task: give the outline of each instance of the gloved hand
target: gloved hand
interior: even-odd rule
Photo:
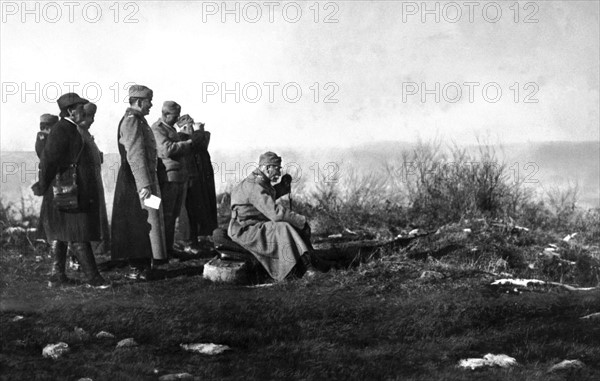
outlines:
[[[36,182],[31,188],[35,196],[43,196],[44,194],[44,192],[39,182]]]

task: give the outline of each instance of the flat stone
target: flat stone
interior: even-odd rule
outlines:
[[[210,355],[214,355],[222,353],[227,350],[231,349],[229,346],[225,345],[210,343],[196,343],[192,344],[179,344],[184,350],[197,353]]]
[[[440,279],[444,278],[444,275],[441,273],[434,271],[423,271],[421,274],[420,278],[425,279]]]
[[[214,258],[204,265],[203,274],[203,278],[210,280],[214,282],[233,283],[239,284],[248,283],[249,277],[249,266],[247,262],[228,260],[222,260],[218,258]]]
[[[502,354],[495,355],[490,353],[491,354],[487,354],[482,358],[471,358],[460,360],[458,366],[462,368],[474,370],[475,369],[483,367],[498,367],[507,368],[518,365],[517,360],[509,356]]]
[[[191,374],[187,373],[179,373],[175,374],[169,374],[159,377],[159,381],[167,381],[186,380],[193,380],[194,378]]]
[[[94,336],[99,339],[114,339],[115,337],[113,334],[105,331],[100,331]]]
[[[48,358],[57,359],[61,357],[70,351],[68,344],[67,344],[63,342],[58,342],[60,343],[46,345],[43,350],[42,353],[43,357]]]
[[[131,347],[139,346],[138,345],[138,343],[132,338],[127,338],[122,340],[117,343],[116,348]]]
[[[584,368],[585,364],[579,360],[563,360],[563,361],[552,366],[548,369],[548,372],[552,372],[565,370],[574,369],[579,369]]]

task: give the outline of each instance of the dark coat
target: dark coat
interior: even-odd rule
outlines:
[[[41,159],[41,155],[44,149],[49,133],[44,131],[39,131],[37,134],[36,138],[35,149],[37,155],[39,159]]]
[[[41,156],[48,138],[48,132],[43,131],[39,131],[36,136],[35,149],[38,159],[41,159]],[[39,223],[38,222],[36,237],[43,239],[46,239],[46,234],[44,229],[44,225],[43,221],[48,218],[46,216],[47,212],[46,210],[46,206],[43,202],[40,210],[40,214]]]
[[[251,252],[264,267],[272,278],[279,281],[284,279],[296,264],[300,256],[308,252],[309,248],[299,232],[303,228],[307,221],[305,216],[295,213],[281,205],[276,203],[276,192],[270,182],[258,168],[231,190],[231,198],[232,216],[229,227],[228,233],[232,240]]]
[[[101,239],[99,223],[100,217],[98,180],[94,171],[94,161],[90,147],[86,145],[75,124],[63,117],[53,128],[48,136],[46,144],[41,156],[40,167],[40,187],[44,193],[42,222],[48,240],[54,240],[78,242],[87,242]],[[56,174],[65,171],[75,160],[81,150],[77,171],[77,178],[79,211],[75,213],[67,213],[59,211],[53,204],[53,185]]]
[[[213,230],[218,227],[217,216],[217,205],[214,176],[214,171],[208,150],[208,146],[210,141],[210,132],[206,131],[197,131],[193,133],[201,136],[199,143],[187,161],[188,167],[188,171],[190,175],[185,204],[190,220],[194,220],[198,225],[196,235],[212,235]],[[187,134],[180,132],[180,134],[185,140]]]
[[[165,179],[164,167],[157,157],[156,142],[153,134],[145,118],[139,111],[129,108],[119,123],[118,134],[118,145],[121,161],[115,189],[111,229],[112,236],[111,247],[111,253],[112,259],[134,259],[145,258],[166,259],[166,249],[164,223],[162,206],[157,210],[145,207],[140,201],[138,191],[145,187],[149,187],[153,195],[160,197],[159,176]]]

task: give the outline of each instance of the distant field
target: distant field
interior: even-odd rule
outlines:
[[[579,205],[585,208],[600,207],[600,142],[553,142],[551,143],[528,143],[507,145],[497,149],[498,161],[508,163],[512,180],[526,180],[527,186],[533,189],[540,195],[554,188],[565,188],[576,184],[579,189]],[[399,168],[407,164],[402,162],[402,153],[411,149],[415,145],[399,142],[386,142],[351,148],[336,148],[328,150],[305,151],[270,147],[264,148],[276,150],[284,159],[284,166],[300,181],[296,189],[310,190],[315,183],[326,180],[344,179],[352,174],[362,175],[372,172],[378,173],[382,176],[407,176],[398,172],[391,173],[386,172],[386,164]],[[27,202],[39,203],[40,199],[33,197],[29,187],[35,182],[38,159],[34,152],[15,151],[2,152],[0,157],[2,172],[2,200],[10,202],[18,202],[23,195]],[[253,169],[259,155],[260,150],[251,150],[244,152],[210,152],[215,170],[215,183],[217,192],[226,191],[233,184],[240,181],[247,173]],[[118,154],[110,153],[105,155],[105,163],[103,167],[103,177],[108,209],[111,213],[114,189],[120,161]],[[473,146],[468,150],[477,150]]]

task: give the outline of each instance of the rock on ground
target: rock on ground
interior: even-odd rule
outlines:
[[[43,350],[42,353],[43,357],[48,358],[57,359],[68,353],[70,349],[69,348],[68,344],[67,344],[63,342],[58,342],[60,343],[46,345]]]
[[[169,374],[159,377],[159,381],[167,381],[186,380],[194,380],[194,378],[191,374],[187,373],[179,373],[175,374]]]
[[[517,360],[509,356],[503,354],[497,355],[491,354],[487,354],[482,358],[471,358],[460,360],[458,366],[464,368],[476,369],[481,367],[488,366],[492,367],[494,366],[498,366],[503,368],[507,368],[513,366],[518,365]]]
[[[116,348],[131,347],[137,346],[139,344],[132,338],[127,338],[122,340],[117,343]]]
[[[105,339],[103,338],[110,339],[114,339],[115,337],[113,334],[106,331],[100,331],[94,336],[99,339]]]
[[[246,262],[222,260],[218,258],[214,258],[204,265],[203,273],[203,277],[214,282],[234,283],[239,284],[244,284],[248,282],[249,274],[249,267]]]
[[[444,278],[444,275],[441,273],[434,271],[423,271],[420,277],[420,278],[425,279],[440,279]]]
[[[548,369],[548,372],[552,372],[564,370],[575,369],[579,369],[584,368],[585,364],[579,360],[563,360],[563,361],[552,366]]]
[[[193,352],[210,355],[215,355],[231,349],[228,345],[224,345],[209,343],[196,343],[194,344],[179,344],[183,349],[187,351]]]

